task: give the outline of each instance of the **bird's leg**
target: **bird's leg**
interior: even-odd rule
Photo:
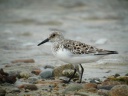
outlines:
[[[80,64],[79,64],[81,68],[80,79],[78,83],[81,83],[84,70],[83,66]]]
[[[76,72],[76,68],[75,67],[74,72],[71,77],[70,77],[68,81],[64,81],[65,83],[69,83],[74,76]]]

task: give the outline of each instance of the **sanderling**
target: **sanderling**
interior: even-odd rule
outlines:
[[[40,46],[42,44],[43,44],[49,41],[50,42],[52,43],[52,51],[55,56],[61,60],[68,63],[73,64],[74,68],[74,72],[72,76],[70,77],[68,81],[65,82],[69,83],[75,74],[77,70],[79,74],[79,82],[81,83],[84,70],[84,69],[81,64],[81,63],[85,63],[94,62],[98,60],[104,56],[106,55],[113,54],[118,54],[118,52],[116,51],[111,51],[97,48],[93,46],[85,44],[86,43],[80,43],[82,42],[66,39],[65,39],[61,32],[54,32],[50,34],[49,37],[37,45]],[[81,68],[81,73],[76,66],[79,64]]]

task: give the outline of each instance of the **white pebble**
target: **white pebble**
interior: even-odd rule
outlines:
[[[102,38],[98,40],[94,43],[97,44],[104,44],[108,41],[107,40],[106,38]]]

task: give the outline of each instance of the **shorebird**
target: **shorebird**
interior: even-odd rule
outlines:
[[[42,43],[43,44],[47,42],[51,42],[52,44],[52,52],[54,56],[55,56],[62,61],[64,61],[64,62],[72,64],[74,67],[74,72],[71,77],[70,77],[68,81],[64,81],[67,83],[69,83],[77,71],[79,74],[79,83],[81,83],[84,70],[83,65],[82,67],[81,63],[88,63],[97,61],[103,57],[103,56],[111,54],[118,54],[118,52],[116,51],[111,51],[97,48],[93,46],[83,43],[80,43],[82,42],[67,39],[66,40],[61,32],[54,32],[50,34],[48,38],[44,40],[40,43],[38,45],[39,47]],[[80,65],[81,69],[81,73],[79,69],[75,67],[77,66]]]

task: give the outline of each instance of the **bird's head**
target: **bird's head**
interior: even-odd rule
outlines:
[[[54,32],[50,34],[48,38],[44,40],[40,43],[38,45],[39,47],[42,43],[43,44],[47,42],[58,42],[64,39],[64,38],[61,32]]]

